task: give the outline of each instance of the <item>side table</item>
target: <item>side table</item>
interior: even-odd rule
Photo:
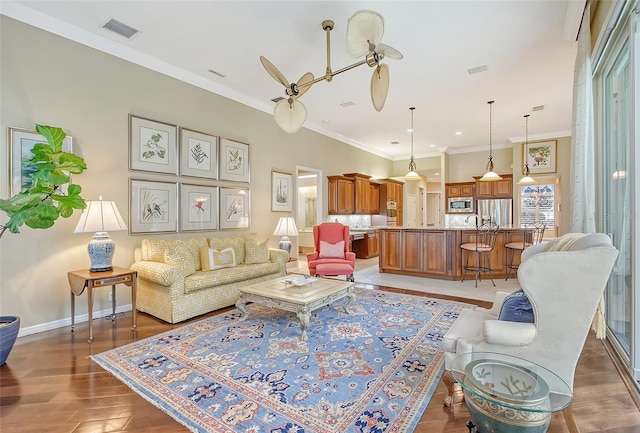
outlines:
[[[133,324],[132,329],[135,333],[137,324],[136,309],[137,272],[126,268],[114,267],[111,271],[97,272],[91,272],[87,269],[68,272],[68,279],[71,291],[71,329],[74,333],[75,321],[75,296],[80,296],[87,288],[89,333],[88,343],[91,343],[93,339],[93,316],[94,288],[108,286],[112,286],[112,308],[113,314],[115,317],[116,293],[116,285],[121,283],[131,287],[132,295],[132,308]]]

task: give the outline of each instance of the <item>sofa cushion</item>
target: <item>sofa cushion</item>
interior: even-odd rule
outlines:
[[[200,255],[200,248],[204,246],[204,247],[208,247],[208,241],[206,237],[198,237],[196,238],[190,238],[181,240],[186,244],[192,256],[194,261],[196,265],[196,269],[197,271],[201,270]]]
[[[246,233],[242,234],[223,236],[217,236],[208,238],[209,247],[219,250],[229,247],[233,247],[237,264],[243,263],[245,256],[245,245],[246,241],[252,239],[257,242],[257,233]]]
[[[211,290],[216,290],[216,286],[234,283],[252,284],[249,280],[272,274],[277,275],[280,270],[277,263],[268,262],[263,264],[239,265],[234,268],[226,268],[209,271],[203,271],[197,272],[185,278],[184,283],[184,292],[188,293],[204,289]]]
[[[345,248],[345,241],[340,241],[334,244],[329,243],[324,241],[320,241],[319,250],[319,258],[340,258],[344,259],[345,257],[344,246]]]
[[[149,261],[164,262],[164,253],[167,248],[167,240],[161,239],[150,238],[148,239],[142,239],[142,259]]]
[[[207,271],[225,268],[234,267],[236,266],[236,262],[234,249],[230,247],[220,250],[210,248],[203,246],[200,250],[201,271]]]
[[[163,259],[166,264],[177,267],[184,276],[188,276],[196,272],[196,265],[192,255],[185,243],[181,242],[176,242],[172,248],[165,249]]]
[[[249,264],[259,264],[269,262],[270,258],[269,249],[267,244],[267,240],[259,244],[253,240],[248,240],[245,245],[245,249],[246,253],[244,263]]]
[[[506,297],[502,305],[498,319],[498,320],[505,321],[530,323],[534,323],[534,315],[532,306],[528,298],[522,289],[519,289]]]

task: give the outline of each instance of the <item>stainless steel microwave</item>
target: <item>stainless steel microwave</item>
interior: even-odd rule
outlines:
[[[474,213],[474,202],[473,197],[453,197],[448,199],[447,210],[448,213]]]

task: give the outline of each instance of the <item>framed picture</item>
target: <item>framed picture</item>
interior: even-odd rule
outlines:
[[[130,170],[135,170],[178,175],[177,131],[178,126],[143,118],[137,117],[130,114],[129,121]]]
[[[244,143],[239,142],[224,138],[220,138],[220,180],[250,183],[249,162],[249,145]]]
[[[30,178],[32,171],[27,163],[33,156],[31,151],[37,143],[47,143],[46,138],[35,131],[18,128],[8,127],[10,159],[9,163],[10,181],[10,198],[24,189],[30,187]],[[67,136],[63,141],[62,150],[72,154],[72,136]]]
[[[181,231],[194,231],[217,230],[218,226],[218,187],[212,186],[180,184],[180,225]]]
[[[240,188],[220,187],[220,229],[246,229],[250,227],[250,190],[247,188]]]
[[[285,171],[272,170],[271,189],[271,205],[272,211],[279,212],[292,212],[293,208],[292,202],[293,198],[292,173],[284,172]]]
[[[217,179],[218,173],[217,146],[217,136],[191,130],[184,128],[180,128],[180,176],[187,176],[211,179]]]
[[[557,143],[555,140],[549,141],[523,144],[523,167],[528,162],[529,167],[531,174],[540,173],[552,173],[556,172],[556,161]]]
[[[130,199],[129,226],[130,234],[148,233],[177,232],[177,183],[173,182],[164,182],[130,179]]]

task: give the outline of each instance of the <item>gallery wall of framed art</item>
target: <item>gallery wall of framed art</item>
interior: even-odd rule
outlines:
[[[138,234],[227,230],[241,230],[250,228],[250,165],[249,144],[207,132],[199,131],[162,121],[149,119],[129,114],[129,170],[140,174],[130,177],[130,193],[129,234]]]

